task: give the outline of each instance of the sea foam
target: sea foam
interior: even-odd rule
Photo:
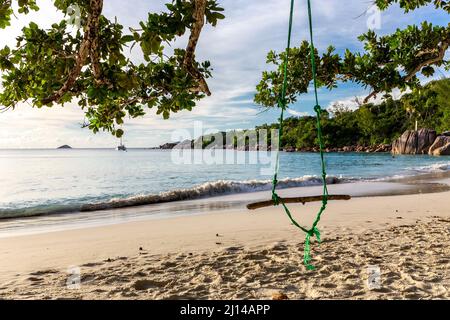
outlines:
[[[257,180],[237,181],[217,180],[219,181],[209,182],[191,188],[174,190],[158,194],[144,195],[138,195],[126,198],[118,198],[103,202],[83,205],[79,211],[93,211],[153,204],[170,202],[174,201],[191,200],[216,196],[248,192],[253,192],[270,190],[272,186],[272,180]],[[280,179],[278,183],[278,188],[287,188],[319,185],[322,183],[322,179],[316,176],[305,176],[297,178],[292,178]],[[331,176],[327,178],[327,184],[341,183],[342,179]]]

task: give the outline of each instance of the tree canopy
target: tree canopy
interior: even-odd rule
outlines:
[[[54,22],[49,29],[41,29],[37,24],[32,22],[22,30],[22,34],[17,39],[17,45],[12,48],[6,46],[0,50],[0,68],[2,75],[2,91],[0,95],[0,104],[5,109],[13,108],[20,102],[29,101],[35,107],[51,106],[75,101],[84,111],[87,121],[86,126],[95,132],[104,129],[120,137],[124,132],[116,126],[122,124],[126,116],[135,117],[144,116],[147,108],[154,108],[165,118],[181,110],[191,110],[199,99],[211,94],[206,81],[211,75],[211,66],[209,61],[198,62],[195,58],[195,51],[205,22],[214,26],[225,16],[216,0],[174,0],[166,5],[167,11],[158,13],[150,12],[146,21],[136,21],[136,27],[125,30],[120,21],[107,19],[103,14],[103,0],[53,0],[56,9],[67,15],[75,5],[79,9],[81,28],[77,31],[65,20]],[[15,16],[39,10],[35,0],[0,0],[0,29],[8,28]],[[188,47],[165,50],[166,46],[174,47],[174,42],[185,34],[189,34]],[[127,56],[126,50],[139,50],[144,58],[142,63],[136,63]]]
[[[331,45],[322,55],[315,51],[318,83],[331,89],[337,86],[339,81],[351,81],[372,89],[369,96],[365,98],[364,102],[368,102],[370,98],[382,93],[388,95],[395,88],[403,89],[420,87],[419,73],[428,77],[433,75],[438,67],[450,68],[449,62],[445,57],[450,41],[450,23],[446,26],[437,26],[425,21],[420,26],[410,25],[389,35],[378,36],[372,29],[357,38],[364,44],[364,52],[353,52],[347,49],[342,56],[335,52],[335,48]],[[293,48],[289,51],[287,103],[294,103],[299,95],[307,92],[312,76],[310,61],[310,44],[304,40],[299,47]],[[273,65],[272,71],[264,71],[255,96],[255,102],[265,107],[271,107],[276,106],[283,78],[283,64],[288,52],[277,53],[271,50],[267,56],[267,63]],[[375,0],[376,5],[383,10],[397,2],[403,10],[407,12],[433,3],[437,10],[443,10],[450,14],[450,5],[449,1],[431,0]]]

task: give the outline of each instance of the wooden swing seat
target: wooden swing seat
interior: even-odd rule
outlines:
[[[295,197],[285,198],[281,198],[281,200],[285,203],[300,203],[305,204],[305,203],[322,201],[323,197],[322,195],[318,196]],[[264,201],[248,204],[246,209],[253,210],[271,206],[274,206],[275,204],[273,200],[266,200],[268,201]],[[327,199],[330,200],[350,200],[352,196],[348,195],[328,195]]]

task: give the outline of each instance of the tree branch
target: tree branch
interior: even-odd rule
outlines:
[[[202,92],[209,96],[211,95],[211,93],[205,79],[199,70],[195,67],[195,52],[196,48],[204,23],[206,7],[206,0],[192,0],[194,3],[194,17],[195,21],[193,26],[191,32],[186,50],[184,59],[183,64],[187,71],[196,79],[198,83],[198,87],[190,89],[193,91],[196,92]]]
[[[379,92],[380,91],[375,91],[371,92],[366,98],[364,98],[363,102],[364,104],[368,103],[369,100],[374,97],[376,98],[376,97]]]
[[[432,58],[426,60],[422,62],[418,65],[404,77],[404,82],[409,82],[417,73],[421,71],[424,67],[432,65],[443,61],[446,52],[449,46],[449,42],[443,42],[439,48],[422,51],[420,51],[417,55],[418,58],[427,54],[438,53],[438,55]],[[367,103],[372,97],[376,97],[379,91],[373,91],[364,99],[364,103]]]
[[[98,0],[98,6],[96,11],[99,15],[92,20],[92,25],[90,28],[91,35],[90,54],[90,58],[92,67],[92,71],[97,84],[101,84],[108,83],[103,79],[100,64],[100,60],[99,43],[100,15],[102,11],[103,7],[103,0]]]
[[[424,61],[421,63],[406,76],[405,79],[406,82],[411,80],[417,72],[418,73],[423,67],[428,66],[440,62],[444,59],[446,51],[449,47],[449,43],[447,42],[443,42],[438,52],[438,56]]]

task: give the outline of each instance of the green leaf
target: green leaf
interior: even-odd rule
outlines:
[[[121,138],[123,136],[124,132],[122,129],[117,129],[115,133],[115,134],[117,138]]]
[[[121,38],[121,42],[124,43],[130,42],[135,40],[135,37],[132,35],[126,35]]]

